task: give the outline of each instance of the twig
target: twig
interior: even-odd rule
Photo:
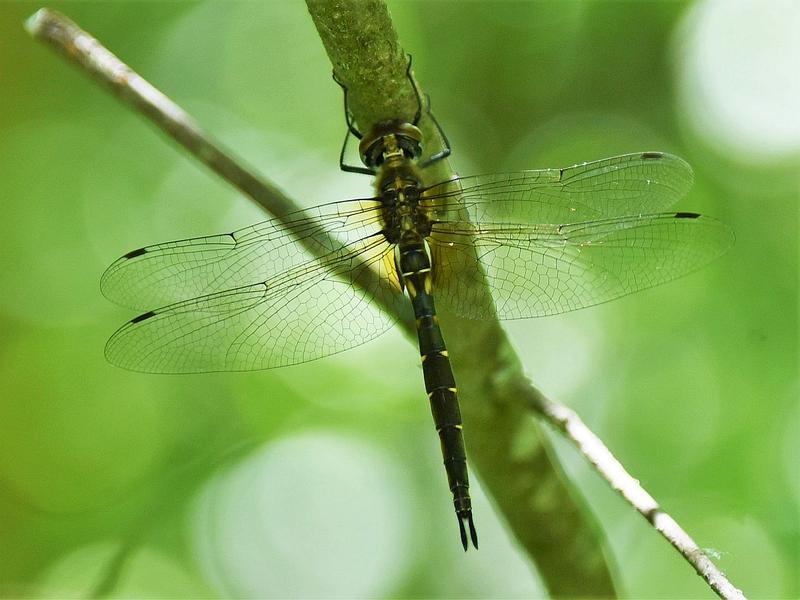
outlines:
[[[482,370],[462,363],[459,375],[480,401],[470,402],[469,422],[476,434],[469,438],[482,475],[518,539],[531,554],[554,596],[607,596],[615,594],[600,543],[581,510],[559,478],[559,469],[549,461],[549,448],[533,424],[526,424],[523,411],[532,409],[572,440],[597,471],[663,534],[722,598],[744,598],[740,591],[734,587],[678,525],[629,474],[573,411],[549,400],[527,382],[502,330],[494,323],[477,327],[470,323],[470,341],[457,336],[458,327],[449,333],[466,351],[471,346],[486,363]],[[181,109],[63,15],[44,8],[30,18],[26,26],[31,35],[46,42],[87,71],[128,104],[146,116],[203,163],[278,218],[298,210],[296,205],[274,186],[260,178],[229,153],[222,149]],[[320,28],[325,16],[346,9],[347,2],[327,2],[327,8],[313,1],[308,4],[320,31],[333,58],[343,48],[333,28]],[[399,316],[400,324],[409,335],[414,333],[403,304],[382,304],[382,309]],[[533,431],[535,439],[526,452],[510,453],[509,447],[522,436],[530,438]],[[361,112],[357,102],[351,105],[360,123],[376,117]],[[381,2],[362,3],[359,12],[384,9]],[[396,87],[405,84],[404,75],[389,67]],[[357,78],[344,74],[354,90],[359,89]],[[333,62],[338,71],[346,71],[352,64]],[[390,53],[397,57],[404,57],[397,44]],[[390,96],[404,103],[402,91]],[[308,251],[318,255],[319,247],[312,244]],[[363,104],[377,106],[366,99]]]
[[[43,41],[84,70],[127,104],[142,114],[214,172],[282,222],[286,229],[291,231],[300,226],[306,233],[310,219],[307,214],[304,223],[296,218],[301,209],[275,185],[259,176],[241,160],[223,148],[180,107],[119,59],[98,41],[61,13],[43,7],[32,15],[25,23],[27,31],[35,38]],[[353,282],[367,290],[383,289],[386,293],[375,294],[374,300],[383,310],[397,317],[401,325],[410,333],[414,333],[413,318],[401,295],[396,293],[389,283],[380,279],[377,273],[355,258],[362,268],[355,267],[352,271],[359,273],[359,280]],[[297,235],[298,240],[315,257],[341,246],[339,241],[324,233],[324,228],[319,226],[320,236]],[[292,212],[294,218],[286,219]],[[392,304],[387,298],[395,298]]]
[[[640,482],[631,476],[609,450],[598,436],[591,431],[574,411],[555,402],[542,398],[531,407],[573,443],[601,476],[632,506],[693,566],[696,571],[721,598],[741,600],[745,598],[744,594],[729,581],[724,573],[720,571],[684,529],[667,513],[662,509],[654,498],[641,486]]]

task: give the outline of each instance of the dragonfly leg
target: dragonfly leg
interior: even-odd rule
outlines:
[[[359,140],[363,138],[363,134],[357,129],[348,104],[348,90],[345,84],[339,79],[334,71],[332,75],[333,79],[341,88],[343,92],[344,112],[347,128],[345,136],[340,153],[339,164],[341,171],[372,175],[376,172],[372,169],[360,166],[347,164],[345,158],[350,137],[354,137]]]
[[[417,109],[412,125],[418,126],[422,115],[423,109],[433,123],[441,142],[441,150],[420,163],[420,167],[424,168],[434,163],[447,157],[451,154],[451,148],[450,143],[440,124],[431,111],[431,105],[430,96],[425,94],[425,102],[423,103],[422,95],[416,81],[411,73],[412,57],[409,53],[406,75],[414,91],[417,101]]]
[[[427,106],[427,114],[435,126],[442,143],[442,149],[438,152],[420,163],[420,167],[424,168],[451,155],[451,146],[449,140],[440,124],[431,110],[430,96],[425,94]]]
[[[417,109],[412,123],[414,126],[418,126],[422,115],[423,105],[419,88],[411,72],[412,66],[412,55],[407,53],[408,60],[406,72],[406,76],[410,83],[415,94],[417,102]]]
[[[363,135],[355,126],[351,111],[350,112],[348,101],[348,90],[346,86],[338,77],[335,71],[333,71],[332,76],[335,82],[339,85],[343,92],[344,112],[349,133],[358,139],[362,139]]]

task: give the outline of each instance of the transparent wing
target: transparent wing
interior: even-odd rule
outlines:
[[[344,242],[360,239],[380,228],[375,225],[379,220],[380,204],[377,200],[350,200],[321,206],[290,216],[287,225],[275,219],[250,226],[231,233],[162,243],[134,250],[117,260],[106,270],[101,279],[101,289],[104,295],[115,303],[134,309],[143,310],[263,281],[308,261],[311,256],[305,246],[317,246],[324,253],[336,250],[327,234],[331,234]]]
[[[311,260],[264,281],[183,301],[140,315],[120,328],[107,343],[106,356],[113,364],[135,371],[166,373],[180,373],[266,369],[304,362],[345,350],[370,340],[387,330],[394,323],[390,317],[374,308],[373,297],[389,296],[398,286],[396,274],[390,267],[391,248],[380,235],[374,235],[330,254],[320,261]],[[380,276],[366,279],[375,283],[364,289],[353,285],[346,276],[359,280],[371,267],[378,269]],[[354,256],[361,260],[355,267]]]
[[[669,281],[693,271],[721,255],[733,242],[732,230],[719,221],[692,213],[665,213],[622,217],[558,225],[530,225],[450,223],[435,223],[430,241],[434,257],[434,291],[438,303],[463,316],[475,319],[512,319],[552,315],[598,304]],[[474,267],[477,259],[483,267],[493,297],[465,282],[480,283],[480,272]]]
[[[618,216],[658,213],[668,208],[685,195],[694,180],[691,167],[679,157],[659,152],[646,152],[619,156],[559,169],[550,169],[465,177],[431,186],[423,194],[432,221],[462,221],[502,223],[572,223]]]

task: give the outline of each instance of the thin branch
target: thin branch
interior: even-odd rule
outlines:
[[[578,450],[591,464],[596,471],[632,506],[692,565],[699,576],[722,598],[736,600],[744,600],[744,594],[730,582],[724,573],[720,571],[691,537],[657,502],[641,485],[639,481],[631,476],[605,445],[599,437],[590,430],[575,412],[567,407],[543,398],[538,402],[530,407],[537,412],[574,444]]]
[[[125,103],[143,115],[211,170],[250,198],[280,221],[285,228],[296,233],[298,241],[314,256],[319,257],[341,247],[341,243],[325,232],[324,227],[314,228],[321,233],[312,237],[307,235],[308,226],[312,219],[304,214],[304,222],[298,219],[300,208],[275,185],[255,174],[255,170],[246,166],[243,160],[224,149],[180,107],[124,63],[93,37],[59,12],[44,8],[32,15],[26,22],[26,29],[33,37],[46,43],[85,71]],[[375,303],[388,313],[395,316],[408,333],[414,333],[413,317],[401,295],[360,259],[355,257],[352,272],[359,273],[359,279],[353,282],[367,290],[384,290],[374,297]]]
[[[602,443],[571,410],[547,399],[523,377],[521,366],[497,323],[479,324],[470,322],[468,327],[454,327],[448,332],[451,345],[458,345],[466,358],[472,353],[483,361],[480,369],[466,359],[454,361],[463,387],[475,398],[466,404],[465,416],[474,435],[467,438],[486,485],[520,542],[531,554],[554,596],[613,596],[614,592],[600,542],[579,506],[561,480],[559,467],[550,461],[550,449],[535,424],[524,418],[526,411],[533,410],[569,438],[595,469],[685,557],[714,591],[724,598],[744,598],[741,592],[733,586],[681,528],[625,470]],[[32,36],[46,42],[89,73],[129,105],[139,111],[187,149],[194,157],[280,219],[298,210],[296,205],[273,185],[254,174],[242,161],[221,148],[180,108],[63,15],[44,8],[30,18],[27,27]],[[337,72],[355,94],[352,106],[360,124],[380,117],[381,102],[367,97],[358,101],[359,80],[368,81],[396,104],[389,114],[404,114],[408,111],[405,72],[405,60],[382,2],[359,0],[357,14],[378,27],[388,53],[383,56],[369,55],[355,47],[347,48],[342,40],[352,28],[354,14],[346,12],[350,2],[308,2]],[[403,303],[381,303],[383,310],[396,315],[407,334],[415,332]],[[375,64],[385,77],[384,87],[374,85]],[[345,17],[338,29],[324,19],[336,15]],[[319,257],[321,248],[315,243],[309,243],[308,251]],[[527,448],[518,447],[519,440],[529,440]],[[386,20],[371,18],[385,11]],[[346,52],[352,52],[351,60],[343,60]],[[448,317],[451,323],[458,324],[456,317]]]

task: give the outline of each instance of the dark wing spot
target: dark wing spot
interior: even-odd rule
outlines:
[[[660,152],[645,152],[641,154],[641,158],[645,160],[652,159],[660,159],[664,157],[664,154]]]
[[[134,318],[129,322],[132,324],[138,323],[140,322],[150,318],[158,314],[154,311],[149,311]]]
[[[123,258],[128,259],[134,258],[141,255],[145,254],[148,250],[145,248],[141,248],[134,250],[124,255]]]
[[[699,218],[701,215],[697,213],[689,212],[678,212],[673,216],[676,218],[681,218],[692,219]]]

